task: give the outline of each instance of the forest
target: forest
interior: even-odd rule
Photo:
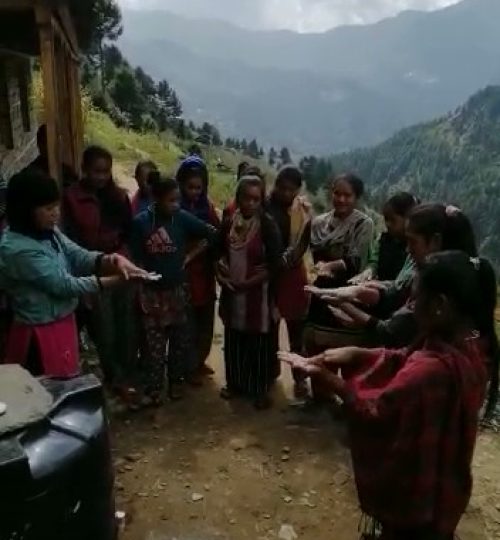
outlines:
[[[434,121],[405,129],[377,147],[357,150],[327,158],[306,157],[301,160],[301,166],[305,172],[308,189],[314,193],[320,192],[325,183],[325,178],[344,171],[351,171],[360,175],[367,183],[369,194],[369,204],[377,209],[392,192],[399,190],[411,191],[425,201],[444,201],[462,208],[471,218],[476,229],[482,252],[500,266],[500,87],[491,86],[475,94],[466,104],[444,117]]]
[[[176,91],[166,79],[155,80],[139,66],[132,66],[115,43],[124,31],[121,11],[115,0],[94,0],[84,5],[75,3],[74,8],[80,25],[79,31],[84,55],[82,65],[82,84],[93,105],[110,116],[114,123],[118,126],[141,132],[156,132],[160,134],[168,131],[172,133],[180,140],[207,146],[222,147],[233,150],[253,159],[265,159],[271,167],[277,167],[292,161],[290,152],[287,147],[280,150],[272,148],[267,153],[256,139],[223,138],[217,127],[207,121],[198,125],[183,118],[183,105]]]

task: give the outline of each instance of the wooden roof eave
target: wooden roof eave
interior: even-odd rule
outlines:
[[[79,50],[76,32],[70,12],[67,5],[63,2],[59,0],[0,0],[0,10],[22,11],[27,10],[34,10],[38,25],[48,24],[52,25],[56,33],[63,43],[74,61],[80,63]]]

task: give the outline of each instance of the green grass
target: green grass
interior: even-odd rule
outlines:
[[[136,164],[139,160],[150,159],[154,161],[162,171],[173,176],[191,141],[180,141],[172,134],[140,133],[117,127],[105,113],[90,108],[85,115],[85,144],[98,144],[105,147],[113,154],[115,163],[115,173],[119,181],[129,189],[133,189],[133,172]],[[235,185],[235,175],[238,163],[243,160],[252,161],[247,157],[230,149],[215,147],[202,147],[203,154],[207,162],[210,173],[210,195],[215,204],[220,207],[226,204],[234,195]],[[230,172],[222,172],[217,169],[217,164],[219,157]],[[258,165],[268,174],[272,172],[263,162],[253,161]]]

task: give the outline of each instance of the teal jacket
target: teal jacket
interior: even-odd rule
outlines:
[[[0,288],[8,295],[14,314],[15,320],[24,324],[35,325],[46,324],[60,319],[72,313],[76,309],[79,297],[87,293],[96,293],[100,290],[97,278],[91,275],[95,272],[96,263],[100,253],[88,251],[79,247],[57,229],[52,240],[38,240],[6,229],[0,242]]]

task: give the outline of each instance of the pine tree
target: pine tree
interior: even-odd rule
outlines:
[[[165,80],[161,80],[157,86],[157,91],[158,107],[157,120],[158,126],[160,131],[164,131],[168,128],[169,124],[170,116],[170,111],[171,89],[169,83]]]
[[[184,140],[187,139],[188,134],[187,132],[187,128],[184,120],[179,118],[176,122],[174,131],[176,135],[180,140]]]
[[[169,108],[169,114],[171,118],[180,118],[183,112],[182,105],[175,91],[176,90],[171,89],[170,93]]]
[[[271,167],[273,167],[276,165],[278,157],[278,155],[274,147],[271,147],[270,151],[269,152],[268,162]]]
[[[199,132],[198,142],[200,142],[200,143],[208,146],[208,145],[212,144],[212,127],[208,122],[204,122]]]
[[[247,154],[251,157],[255,159],[258,159],[259,155],[259,148],[256,140],[254,138],[249,144],[247,150]]]
[[[222,146],[223,144],[223,142],[220,134],[218,130],[215,126],[212,126],[212,144],[215,146]]]
[[[283,147],[280,152],[280,158],[282,165],[286,165],[292,163],[291,155],[289,150],[287,147]]]

